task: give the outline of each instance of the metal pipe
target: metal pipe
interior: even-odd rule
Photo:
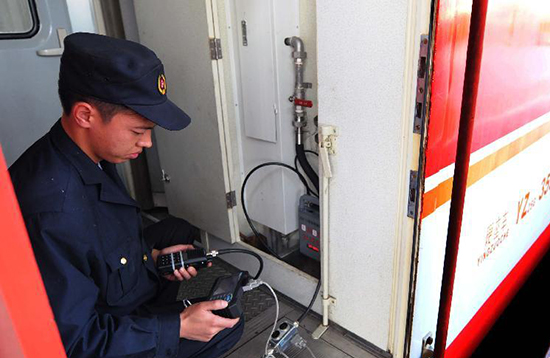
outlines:
[[[481,64],[483,49],[483,43],[488,4],[488,0],[473,0],[467,55],[458,138],[449,222],[442,283],[438,316],[434,357],[439,358],[444,358],[446,349],[451,307],[462,222],[464,202],[467,186],[472,138]]]
[[[285,45],[293,47],[292,57],[294,58],[295,72],[295,81],[294,94],[288,99],[294,103],[294,120],[293,124],[296,129],[296,153],[301,166],[319,193],[319,178],[307,160],[304,149],[305,132],[304,129],[307,124],[307,120],[306,107],[301,105],[308,102],[305,97],[305,90],[311,87],[311,83],[305,83],[303,79],[304,75],[304,66],[307,55],[303,41],[297,36],[285,38]]]
[[[322,325],[315,330],[313,336],[316,340],[325,332],[329,324],[329,308],[332,302],[329,292],[329,218],[330,182],[332,175],[331,163],[328,156],[335,153],[333,138],[337,136],[337,129],[332,126],[321,126],[319,129],[319,167],[321,171],[320,188],[320,205],[321,225],[320,229],[321,241],[321,271],[322,291]]]
[[[303,81],[304,71],[304,66],[307,55],[303,41],[298,37],[294,36],[294,37],[285,38],[284,42],[287,46],[291,46],[294,50],[291,55],[294,59],[295,73],[295,82],[294,93],[290,100],[294,102],[297,99],[305,100],[305,90],[310,86]],[[303,144],[304,136],[303,128],[307,125],[307,118],[304,106],[295,104],[295,119],[293,124],[296,129],[296,144],[300,145]]]
[[[329,242],[328,238],[329,236],[329,185],[330,177],[327,176],[325,171],[323,168],[323,174],[320,179],[321,183],[320,199],[321,205],[321,215],[322,215],[320,232],[321,234],[321,264],[322,274],[320,279],[322,280],[322,326],[328,326],[329,322],[329,308],[330,304],[329,287],[329,252],[328,248]]]

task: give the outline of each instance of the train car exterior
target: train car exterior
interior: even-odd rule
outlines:
[[[548,198],[550,165],[547,156],[550,146],[550,52],[549,34],[550,6],[544,1],[510,1],[488,1],[484,34],[477,100],[475,111],[469,168],[448,330],[446,357],[468,357],[548,249],[550,242],[550,202]],[[412,341],[419,342],[429,330],[435,332],[437,311],[432,308],[438,305],[441,287],[441,278],[449,218],[462,98],[469,89],[464,88],[469,33],[471,28],[472,1],[442,0],[439,4],[436,18],[430,115],[426,138],[425,177],[420,226],[417,286],[428,285],[428,290],[418,290],[415,299],[417,303],[413,318],[416,335]],[[419,356],[419,349],[413,349],[411,357]]]

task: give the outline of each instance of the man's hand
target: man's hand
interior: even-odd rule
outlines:
[[[178,281],[189,280],[197,275],[197,271],[194,267],[190,267],[186,269],[183,267],[170,274],[162,276],[171,281]],[[152,256],[156,264],[158,256],[171,253],[190,250],[195,248],[191,245],[187,245],[179,244],[181,245],[176,245],[165,248],[159,251],[160,250],[152,249]]]
[[[226,328],[231,328],[238,323],[239,318],[231,319],[221,317],[214,314],[211,311],[222,309],[227,307],[228,302],[221,300],[217,300],[213,301],[206,301],[195,304],[185,309],[180,315],[180,338],[184,338],[204,342],[209,342],[217,333]]]

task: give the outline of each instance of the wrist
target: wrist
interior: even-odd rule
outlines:
[[[156,249],[152,249],[151,251],[151,255],[156,265],[157,262],[157,259],[159,255],[160,251]]]

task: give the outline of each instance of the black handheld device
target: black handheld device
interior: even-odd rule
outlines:
[[[216,315],[227,318],[238,318],[243,314],[243,310],[241,302],[241,298],[244,292],[242,287],[247,284],[249,279],[248,272],[241,271],[234,274],[220,277],[217,278],[211,290],[207,300],[211,301],[214,300],[224,300],[228,302],[228,306],[225,308],[220,310],[212,311]]]
[[[171,274],[176,270],[182,267],[188,268],[190,265],[198,269],[204,267],[211,261],[211,257],[208,257],[204,249],[192,249],[194,250],[181,251],[173,253],[162,255],[157,258],[157,269],[161,275]]]

